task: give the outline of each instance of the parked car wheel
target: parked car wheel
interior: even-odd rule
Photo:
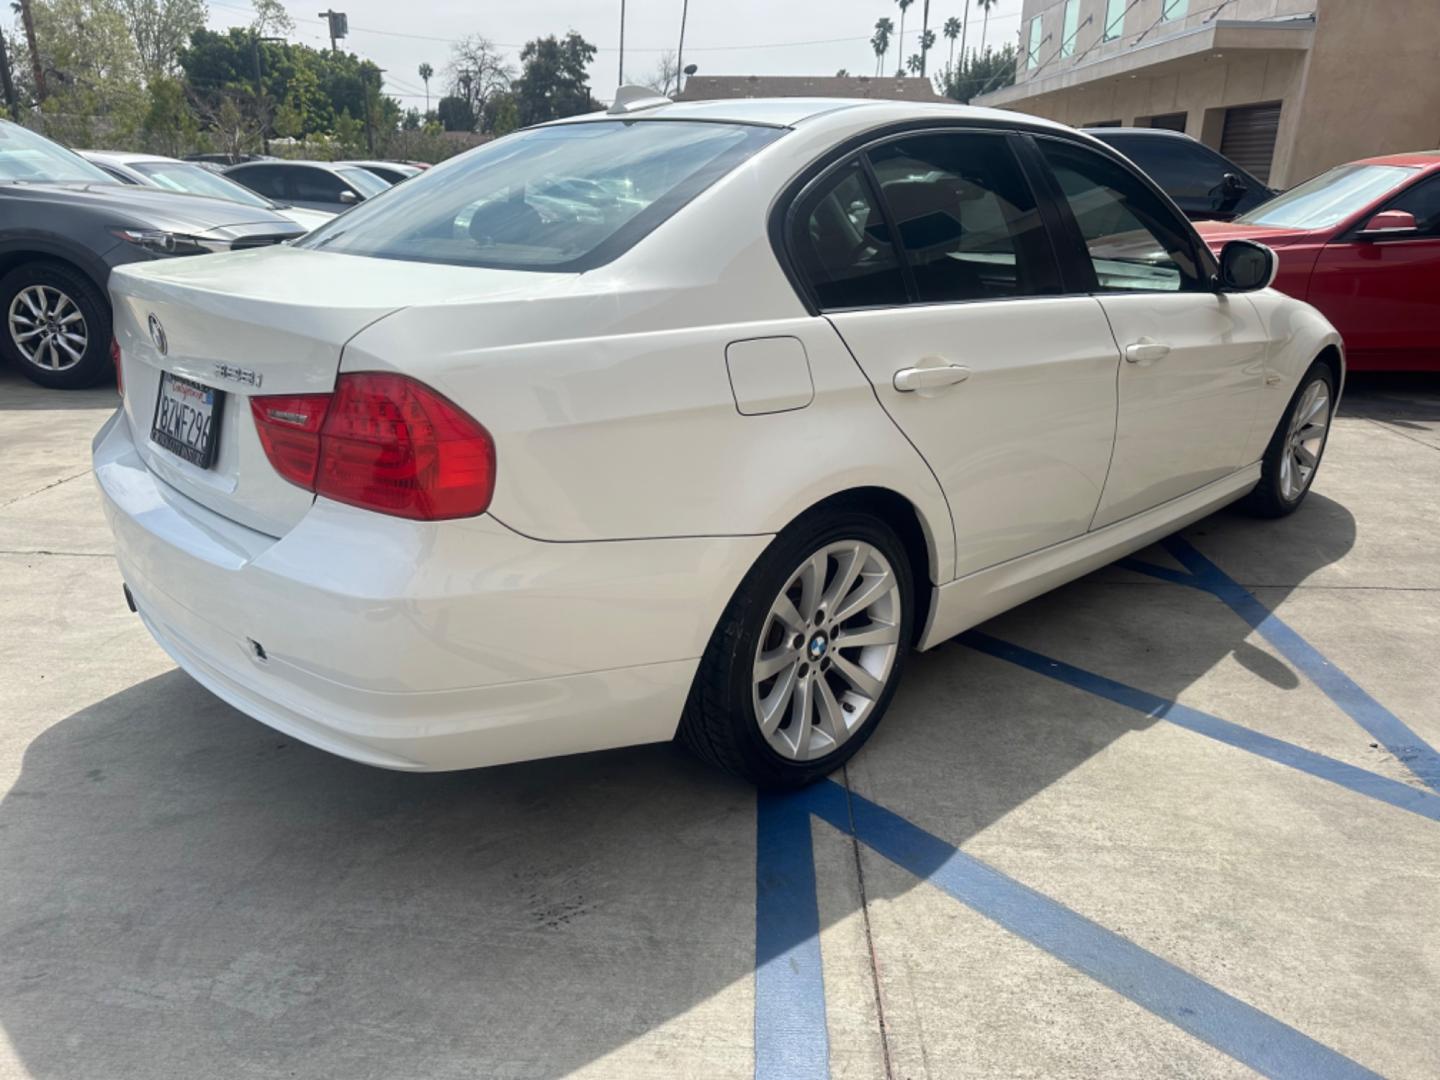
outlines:
[[[887,524],[865,513],[823,509],[796,522],[773,542],[747,576],[721,618],[702,659],[680,726],[681,740],[704,759],[762,787],[782,788],[802,786],[838,768],[859,750],[884,715],[898,683],[913,635],[912,573],[902,542]]]
[[[1334,373],[1323,361],[1315,361],[1301,380],[1288,408],[1277,426],[1263,459],[1261,480],[1243,503],[1246,509],[1260,517],[1282,517],[1294,512],[1302,503],[1312,484],[1326,446],[1335,400]]]
[[[60,263],[35,261],[21,266],[0,278],[0,311],[5,319],[4,333],[0,335],[0,353],[30,379],[44,386],[60,389],[76,389],[95,385],[110,376],[112,369],[109,348],[111,319],[109,305],[99,290],[84,275]]]

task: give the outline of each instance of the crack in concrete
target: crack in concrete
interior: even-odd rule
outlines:
[[[110,558],[114,555],[109,552],[84,552],[60,551],[41,549],[28,550],[0,549],[0,556],[41,556],[64,557],[97,558]]]
[[[893,1071],[886,1020],[878,968],[878,956],[874,943],[860,849],[853,816],[853,807],[850,800],[851,788],[847,764],[842,766],[842,776],[850,822],[850,830],[866,945],[871,969],[873,990],[881,1045],[885,1080],[893,1080]]]
[[[38,489],[16,497],[0,504],[0,509],[6,508],[39,494],[89,474],[91,470],[87,468],[80,472],[51,482]]]

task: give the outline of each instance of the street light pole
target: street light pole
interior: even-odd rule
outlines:
[[[617,85],[621,86],[625,85],[624,74],[624,48],[625,26],[625,0],[621,0],[620,7],[619,57],[619,69]]]
[[[688,0],[683,0],[682,7],[682,17],[676,63],[676,97],[679,98],[682,87],[683,67],[683,50],[686,22],[688,14]]]

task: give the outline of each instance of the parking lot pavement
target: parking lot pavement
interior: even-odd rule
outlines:
[[[761,798],[665,745],[452,775],[387,774],[313,751],[237,714],[178,672],[126,609],[87,466],[89,438],[115,403],[109,390],[67,395],[37,390],[1,369],[0,375],[0,1077],[620,1077],[1118,1077],[1341,1076],[1434,1077],[1440,1070],[1440,758],[1440,544],[1440,381],[1385,381],[1351,389],[1310,503],[1285,522],[1258,522],[1227,512],[915,659],[888,719],[847,772],[797,796]]]

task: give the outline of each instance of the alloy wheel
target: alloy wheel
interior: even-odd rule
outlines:
[[[62,372],[74,367],[82,361],[89,343],[87,322],[80,308],[70,296],[53,286],[37,284],[22,288],[11,301],[8,314],[8,329],[13,342],[23,357],[36,367],[55,372]]]
[[[1305,492],[1312,480],[1324,448],[1330,420],[1330,389],[1323,379],[1315,379],[1306,387],[1299,400],[1288,429],[1279,471],[1279,481],[1282,497],[1289,502],[1295,501]]]
[[[752,668],[754,718],[770,747],[788,760],[812,761],[832,753],[864,726],[891,677],[899,649],[903,597],[897,576],[886,556],[873,545],[859,541],[841,541],[819,548],[794,571],[767,612]]]

